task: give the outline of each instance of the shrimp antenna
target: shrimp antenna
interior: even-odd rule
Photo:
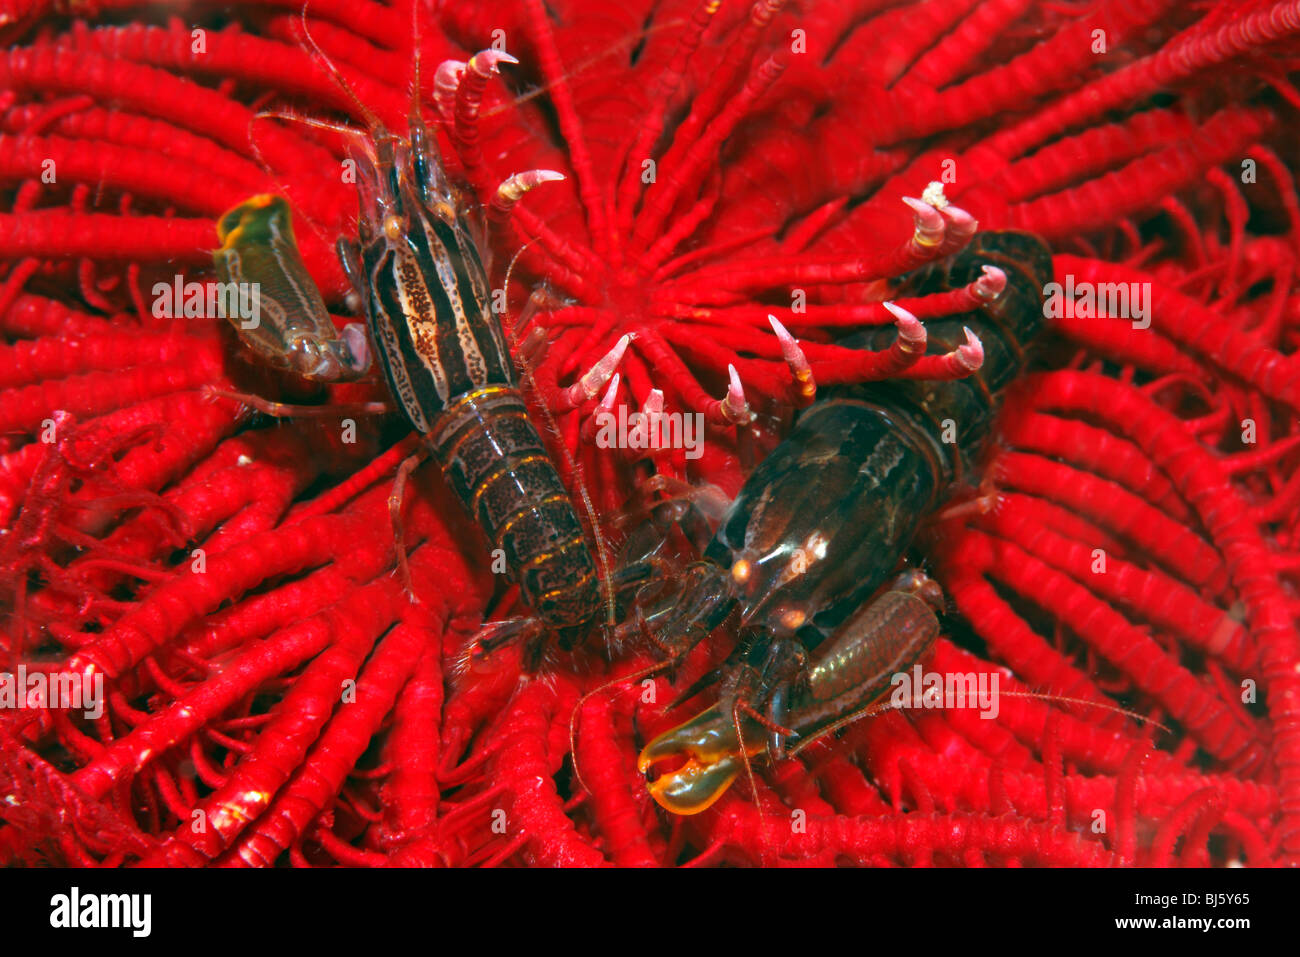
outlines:
[[[300,15],[301,27],[305,37],[316,57],[324,64],[334,81],[353,103],[371,130],[382,130],[384,126],[377,116],[363,102],[333,62],[315,40],[310,31],[307,20],[307,12],[310,0],[305,0]]]
[[[738,700],[732,704],[731,715],[733,726],[737,739],[739,752],[751,792],[758,819],[758,825],[760,856],[761,863],[766,841],[766,823],[762,805],[762,800],[757,784],[757,779],[745,745],[742,724],[740,717],[740,704]]]
[[[1097,708],[1125,716],[1143,725],[1148,725],[1172,734],[1171,729],[1154,719],[1117,705],[1085,699],[1030,691],[998,691],[999,696],[1041,700],[1052,703]],[[906,711],[906,708],[892,703],[880,704],[868,705],[825,726],[786,752],[786,757],[792,757],[813,743],[862,718],[874,716],[892,710]]]
[[[421,94],[420,77],[421,41],[418,12],[421,0],[412,0],[412,21],[411,25],[413,44],[413,86],[411,106],[412,117],[419,117],[421,113]]]
[[[311,128],[331,131],[343,135],[362,137],[369,135],[364,131],[359,130],[344,123],[338,123],[297,114],[286,110],[263,110],[251,116],[249,121],[250,143],[259,161],[270,172],[269,164],[266,164],[260,150],[252,140],[251,128],[256,120],[277,119],[298,123]]]
[[[689,21],[685,18],[675,18],[643,28],[629,35],[623,39],[612,42],[607,48],[585,59],[569,65],[561,75],[530,89],[508,101],[484,110],[481,115],[485,117],[490,117],[533,100],[546,94],[560,84],[576,78],[586,69],[609,58],[616,56],[622,51],[644,42],[659,32],[681,26]]]
[[[1133,710],[1124,708],[1118,705],[1081,698],[1057,695],[1045,692],[1023,691],[998,691],[999,696],[1040,700],[1051,703],[1073,705],[1080,707],[1097,708],[1124,716],[1142,725],[1146,725],[1159,729],[1167,734],[1172,734],[1171,728],[1154,719]]]
[[[364,133],[346,126],[299,115],[288,111],[260,110],[249,117],[247,128],[248,144],[260,169],[275,181],[280,182],[274,170],[263,154],[254,134],[254,125],[258,120],[273,119],[287,120],[315,128],[328,129],[338,133],[364,136]],[[308,224],[314,233],[328,246],[331,241],[323,228],[310,213],[293,203],[296,215]],[[287,198],[292,199],[292,188],[283,188]]]
[[[503,286],[504,295],[508,303],[509,288],[514,268],[523,253],[533,244],[538,241],[538,236],[526,243],[513,255],[506,271]],[[521,328],[515,328],[511,343],[512,347],[518,346],[521,336]],[[503,320],[508,318],[508,309],[503,315]],[[531,316],[525,317],[531,320]]]
[[[576,703],[571,712],[569,723],[569,746],[574,774],[580,788],[590,794],[595,794],[587,785],[581,774],[576,748],[577,744],[576,725],[581,709],[589,699],[610,689],[638,679],[642,679],[663,671],[673,664],[673,658],[662,662],[655,663],[621,676],[608,680],[585,694]]]

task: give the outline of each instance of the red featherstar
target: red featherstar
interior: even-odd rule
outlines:
[[[83,4],[1,3],[0,170],[8,194],[0,222],[0,603],[0,670],[105,679],[101,716],[33,704],[0,710],[0,863],[235,865],[824,863],[1053,865],[1300,862],[1299,433],[1299,203],[1291,171],[1298,92],[1284,79],[1300,52],[1300,0],[883,3],[864,0],[421,3],[422,94],[452,171],[490,211],[493,283],[506,291],[509,327],[535,371],[532,401],[553,415],[565,473],[608,519],[654,474],[734,492],[817,384],[966,375],[962,358],[850,352],[831,343],[847,327],[896,322],[882,304],[890,279],[963,246],[974,227],[1033,231],[1051,244],[1058,283],[1149,283],[1149,323],[1076,314],[1054,318],[1045,365],[1009,390],[985,479],[998,507],[956,509],[926,535],[922,551],[959,613],[928,664],[939,672],[1001,668],[1008,690],[995,721],[958,708],[867,718],[760,773],[699,816],[674,820],[649,799],[635,757],[645,741],[684,718],[665,704],[725,655],[725,635],[699,648],[673,676],[588,691],[655,662],[647,652],[604,660],[592,646],[558,658],[545,680],[522,680],[518,655],[504,649],[479,670],[456,670],[468,637],[513,599],[496,595],[486,548],[431,467],[418,473],[405,520],[417,605],[398,581],[387,504],[394,467],[414,446],[395,417],[354,421],[355,441],[329,417],[272,422],[212,389],[304,398],[303,384],[254,369],[223,322],[156,318],[145,294],[158,281],[209,275],[217,215],[255,193],[277,192],[293,203],[304,260],[332,307],[344,313],[345,280],[331,244],[357,227],[341,134],[283,116],[361,124],[358,106],[322,63],[327,55],[363,104],[392,129],[405,129],[413,60],[410,3],[312,0],[303,25],[296,0],[237,1],[170,22],[127,0]],[[633,462],[583,433],[602,391],[581,376],[628,335],[615,401],[704,413],[711,431],[698,462],[673,449]],[[519,65],[467,70],[458,90],[438,89],[437,64],[507,48]],[[513,205],[493,197],[507,175],[537,168],[565,173]],[[902,302],[922,321],[971,309],[974,289]],[[385,398],[374,382],[307,396],[333,405]],[[805,828],[764,826],[799,809]],[[771,313],[802,343],[773,336]]]

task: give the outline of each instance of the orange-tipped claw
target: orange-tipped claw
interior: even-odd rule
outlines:
[[[715,705],[686,722],[658,736],[643,749],[638,758],[638,770],[645,775],[658,763],[684,761],[672,770],[661,774],[647,784],[648,791],[657,803],[671,813],[682,815],[697,814],[707,809],[723,794],[743,768],[742,756],[733,721]],[[741,733],[748,731],[745,749],[751,757],[762,751],[764,739],[762,729],[743,718],[746,726]]]

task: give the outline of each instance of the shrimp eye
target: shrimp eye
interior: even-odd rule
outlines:
[[[405,230],[402,222],[400,218],[394,215],[389,215],[384,218],[382,225],[383,231],[387,239],[392,242],[395,242],[401,238]]]
[[[807,619],[806,611],[794,608],[787,608],[780,613],[779,620],[781,625],[791,633],[803,626]]]

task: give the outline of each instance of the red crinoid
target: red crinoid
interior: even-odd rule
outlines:
[[[880,305],[890,278],[962,244],[969,220],[918,210],[918,225],[946,238],[917,245],[907,205],[932,180],[985,228],[1029,229],[1052,243],[1059,283],[1149,283],[1150,325],[1106,314],[1058,316],[1046,364],[1008,396],[990,469],[1001,505],[937,525],[923,550],[960,614],[932,656],[935,671],[1004,668],[1005,685],[1056,697],[1004,697],[996,721],[959,709],[888,714],[859,722],[733,790],[705,814],[674,820],[651,803],[634,762],[640,745],[681,717],[663,706],[724,651],[726,635],[698,650],[675,675],[582,694],[654,660],[635,651],[608,664],[591,646],[559,659],[546,680],[524,680],[508,649],[461,675],[451,667],[486,613],[503,614],[485,547],[430,467],[418,473],[406,522],[418,606],[401,593],[386,510],[394,465],[413,446],[396,419],[268,421],[207,387],[302,395],[303,384],[253,370],[221,322],[155,318],[145,293],[178,273],[204,278],[220,213],[255,192],[278,191],[294,203],[305,262],[340,312],[345,284],[329,245],[356,227],[338,134],[256,114],[263,109],[358,122],[354,105],[305,45],[296,0],[200,5],[186,24],[124,0],[85,5],[5,2],[0,70],[3,285],[0,289],[0,577],[6,609],[0,667],[63,681],[103,676],[108,699],[98,718],[28,700],[0,712],[0,862],[294,864],[1030,863],[1294,863],[1300,859],[1300,657],[1296,629],[1300,299],[1293,297],[1300,215],[1292,173],[1300,1],[710,0],[441,2],[422,14],[425,103],[438,105],[436,64],[496,45],[519,59],[502,77],[462,83],[441,148],[486,204],[506,174],[547,167],[568,176],[528,195],[495,230],[493,283],[508,288],[511,316],[543,279],[552,295],[534,315],[536,384],[601,516],[612,516],[650,472],[734,490],[780,429],[738,430],[744,404],[726,383],[733,365],[762,424],[805,401],[766,322],[770,312],[798,335],[821,383],[961,370],[846,352],[828,343],[844,327],[893,321]],[[412,59],[409,3],[313,0],[305,18],[317,43],[384,123],[403,129]],[[636,463],[581,436],[593,406],[577,376],[629,331],[620,396],[639,407],[659,388],[666,408],[704,411],[713,423],[698,463],[670,450]],[[966,309],[961,291],[912,303],[922,319]],[[314,397],[334,404],[382,397],[366,384]]]

